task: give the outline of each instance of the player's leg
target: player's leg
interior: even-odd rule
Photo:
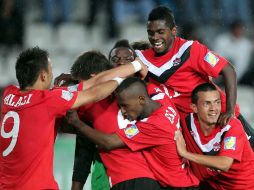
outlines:
[[[92,162],[95,149],[95,145],[89,141],[89,140],[84,137],[80,135],[77,135],[76,137],[76,141],[75,154],[73,171],[72,182],[72,190],[82,190],[85,183],[90,172],[91,164]]]

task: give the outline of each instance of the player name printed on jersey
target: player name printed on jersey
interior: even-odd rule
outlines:
[[[29,94],[24,96],[18,97],[20,98],[16,101],[14,101],[15,96],[14,94],[11,94],[7,95],[4,99],[4,104],[7,105],[11,106],[16,107],[22,106],[26,104],[29,104],[32,96],[32,94]]]

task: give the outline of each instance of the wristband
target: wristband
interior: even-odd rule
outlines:
[[[131,62],[132,66],[133,65],[135,72],[140,71],[142,67],[140,63],[141,62],[134,60],[136,61]]]
[[[122,83],[123,79],[124,78],[116,77],[111,80],[115,80],[118,84],[119,85]]]

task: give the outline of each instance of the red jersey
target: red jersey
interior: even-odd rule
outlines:
[[[132,151],[142,151],[151,169],[155,175],[156,179],[164,186],[177,187],[186,187],[197,186],[199,182],[190,169],[178,154],[176,148],[176,144],[174,138],[175,131],[180,127],[179,122],[179,116],[173,104],[169,98],[165,98],[158,101],[161,103],[161,107],[153,112],[149,117],[137,122],[136,124],[129,125],[126,129],[118,130],[117,133],[119,136]]]
[[[211,51],[205,46],[196,41],[188,41],[184,39],[177,37],[174,42],[172,47],[165,55],[161,56],[155,56],[155,53],[152,48],[142,51],[136,50],[137,54],[144,64],[148,65],[148,75],[151,82],[164,84],[168,89],[170,95],[176,107],[180,110],[189,113],[193,112],[190,108],[191,100],[191,93],[194,88],[199,85],[203,83],[210,82],[209,76],[216,78],[228,62],[222,57]],[[222,107],[223,113],[226,109],[226,100],[225,93],[221,91]],[[238,116],[238,113],[235,114]]]
[[[224,190],[228,189],[237,190],[254,189],[254,154],[241,123],[235,118],[231,119],[227,125],[222,128],[220,126],[216,126],[212,133],[207,136],[204,136],[199,125],[197,117],[191,114],[188,126],[195,141],[198,146],[203,153],[207,155],[225,156],[230,157],[234,159],[233,163],[230,169],[226,172],[217,171],[212,169],[206,168],[206,181],[214,188],[220,190]]]
[[[99,148],[99,153],[107,172],[110,181],[111,187],[119,183],[136,178],[150,178],[155,179],[155,178],[146,161],[144,157],[141,152],[132,152],[128,147],[107,151]],[[130,122],[122,116],[121,112],[118,107],[117,102],[110,97],[99,102],[85,106],[81,107],[79,110],[79,115],[82,120],[87,121],[91,121],[94,128],[108,134],[112,134],[116,132],[119,128],[122,129],[126,127]],[[80,84],[79,89],[82,88]]]
[[[66,111],[71,108],[75,101],[78,94],[63,90],[34,90],[24,93],[20,93],[20,89],[15,86],[8,86],[4,92],[2,102],[1,126],[0,145],[0,189],[11,190],[23,190],[46,189],[59,189],[53,175],[53,148],[56,135],[56,130],[54,127],[56,117],[65,115]]]

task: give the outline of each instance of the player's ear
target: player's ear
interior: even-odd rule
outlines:
[[[145,96],[141,96],[137,97],[139,98],[139,103],[143,105],[145,104]]]
[[[193,104],[193,102],[190,106],[190,108],[194,111],[192,112],[197,113],[197,108],[196,104]]]
[[[173,27],[171,31],[172,35],[172,36],[176,37],[177,33],[177,28],[175,27]]]
[[[40,79],[43,81],[45,81],[47,77],[47,72],[44,70],[42,70],[39,75]]]

